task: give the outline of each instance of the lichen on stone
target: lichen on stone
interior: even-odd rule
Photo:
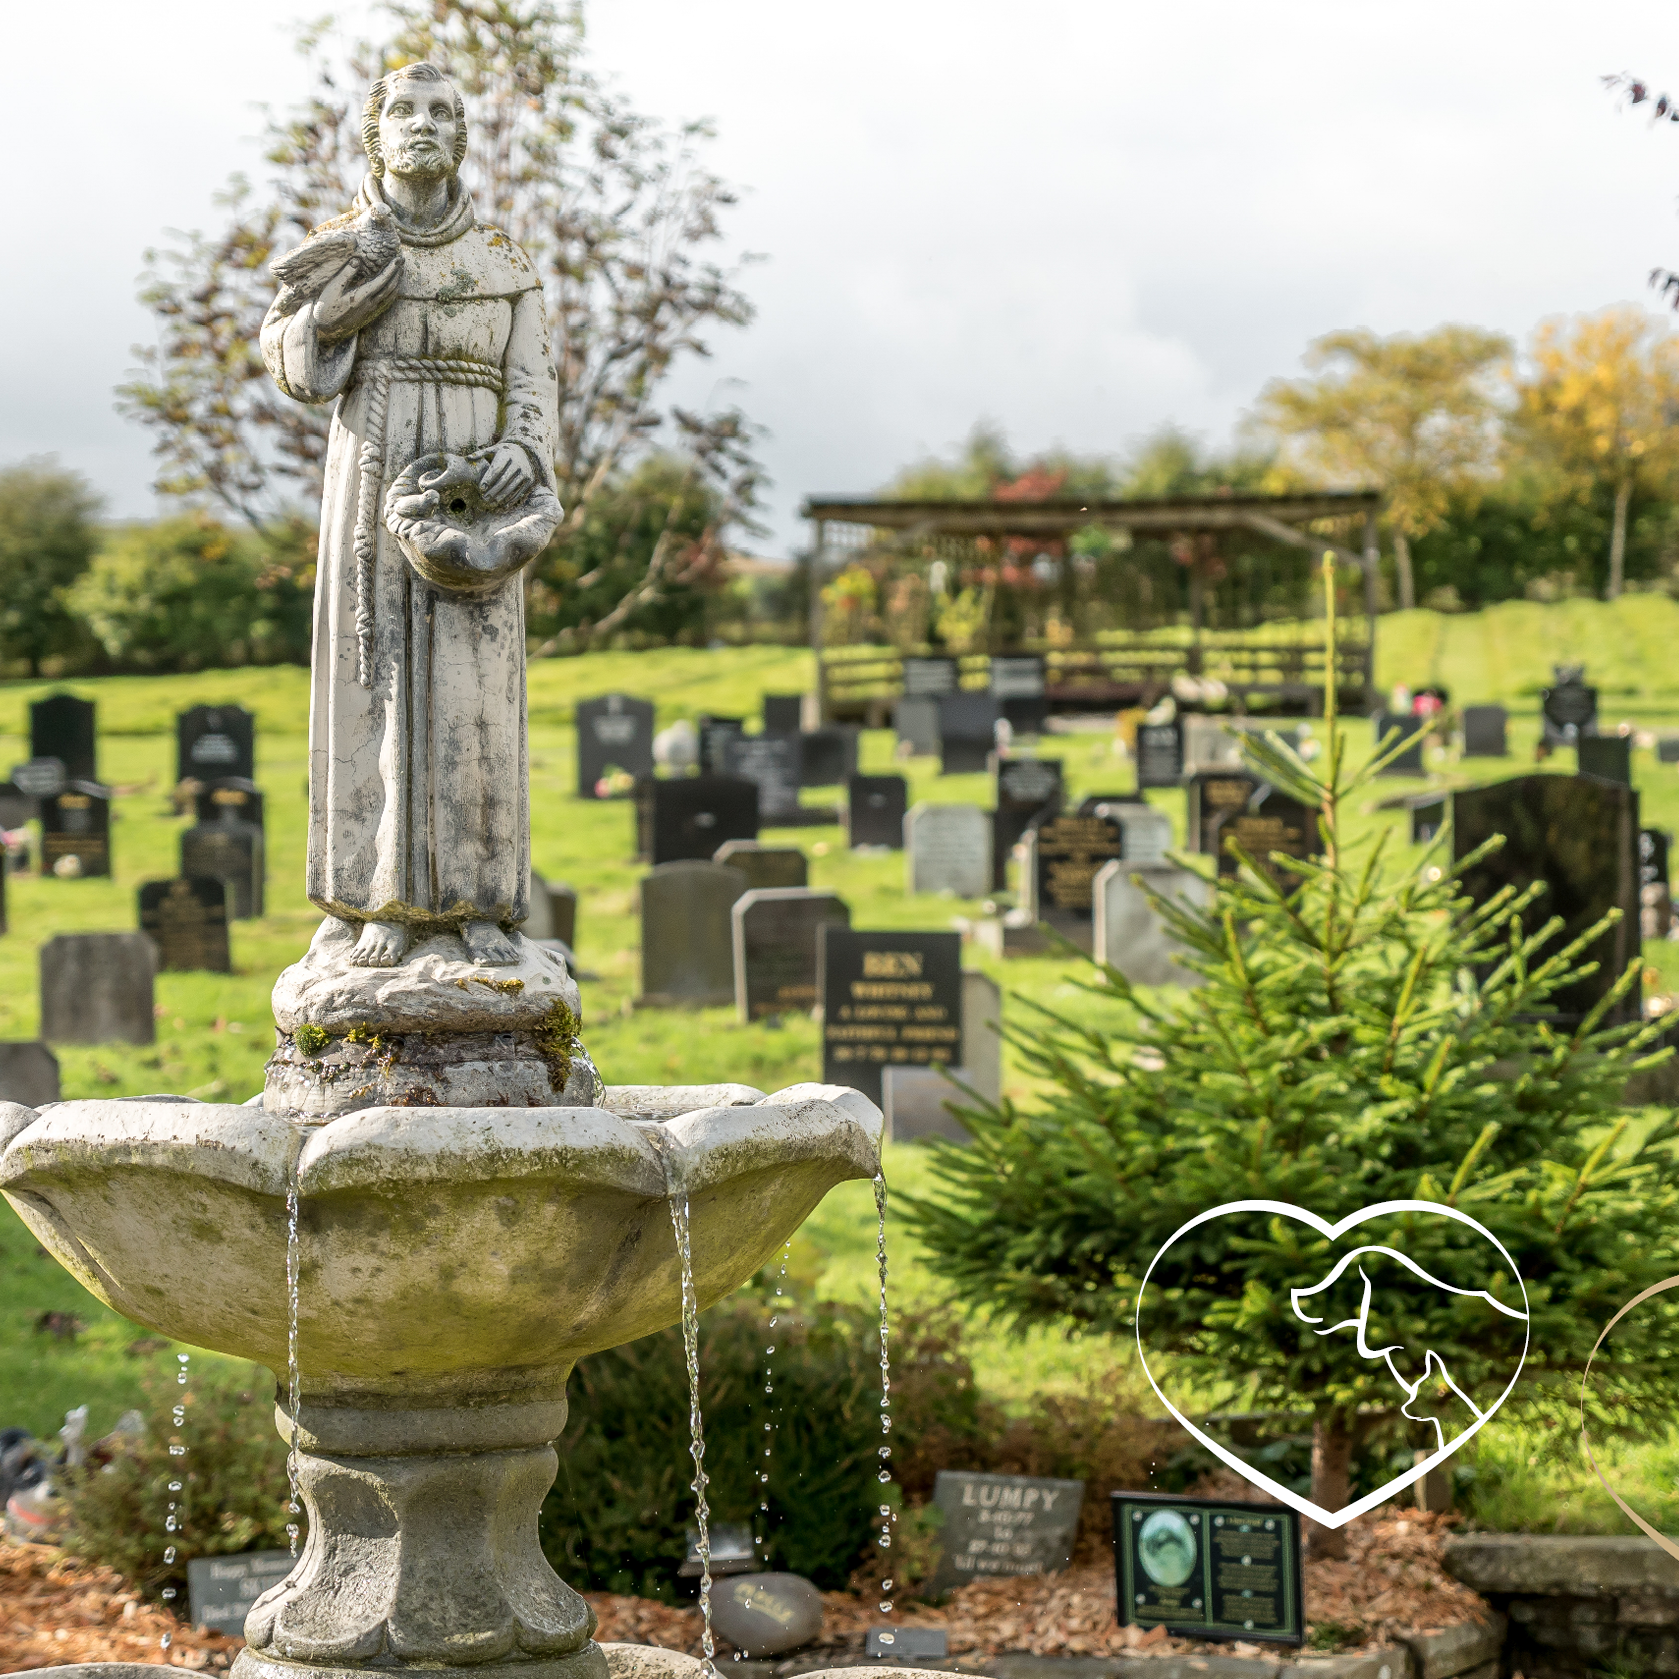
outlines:
[[[578,1015],[562,1000],[557,1000],[544,1016],[535,1033],[537,1046],[548,1069],[550,1087],[556,1092],[562,1091],[570,1076],[576,1056],[581,1047],[578,1037],[580,1022]]]

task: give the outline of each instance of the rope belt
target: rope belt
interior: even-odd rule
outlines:
[[[357,680],[365,689],[373,686],[374,575],[378,506],[383,484],[387,406],[390,387],[394,380],[487,389],[500,397],[506,388],[501,370],[496,364],[469,359],[404,354],[372,358],[364,438],[359,455],[360,482],[353,543],[357,564],[356,582]]]

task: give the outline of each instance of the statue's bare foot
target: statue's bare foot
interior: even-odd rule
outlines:
[[[463,926],[461,936],[469,956],[476,965],[485,966],[511,965],[519,962],[518,948],[494,921],[474,919]]]
[[[407,931],[399,925],[368,920],[363,926],[359,940],[349,959],[352,966],[384,968],[396,966],[407,952],[409,941]]]

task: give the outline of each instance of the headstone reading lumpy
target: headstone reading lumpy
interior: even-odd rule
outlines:
[[[765,846],[753,841],[730,841],[718,848],[714,862],[738,869],[747,878],[749,890],[804,888],[808,885],[808,859],[798,848]]]
[[[1042,655],[995,655],[990,662],[990,694],[997,703],[1001,717],[1019,734],[1041,733],[1047,714],[1046,683],[1046,661]]]
[[[1553,685],[1541,691],[1542,738],[1548,745],[1573,745],[1582,736],[1597,733],[1598,689],[1585,683],[1583,665],[1560,665],[1555,667]]]
[[[1186,948],[1172,932],[1150,895],[1190,907],[1201,907],[1211,898],[1211,883],[1194,871],[1166,864],[1140,866],[1128,858],[1105,865],[1094,881],[1094,953],[1134,984],[1201,984],[1200,975],[1179,965],[1178,959]]]
[[[1408,714],[1395,714],[1379,711],[1372,716],[1374,746],[1383,752],[1394,751],[1394,755],[1379,773],[1388,775],[1421,776],[1426,773],[1423,757],[1423,731],[1426,726],[1426,718]]]
[[[1464,739],[1463,753],[1464,757],[1503,757],[1508,755],[1507,727],[1508,713],[1501,704],[1466,706],[1461,713]]]
[[[908,1142],[936,1137],[966,1143],[970,1137],[951,1110],[972,1105],[974,1097],[994,1103],[1000,1098],[1002,1043],[999,1027],[1002,1015],[1002,996],[999,984],[980,969],[964,969],[961,974],[962,1002],[962,1061],[958,1067],[889,1063],[882,1070],[882,1104],[888,1141]]]
[[[818,999],[817,942],[819,928],[849,925],[850,909],[836,894],[801,888],[750,890],[733,904],[731,914],[736,1004],[742,1024],[791,1013],[808,1014]]]
[[[1143,723],[1138,726],[1136,737],[1136,769],[1138,789],[1177,786],[1184,776],[1185,740],[1183,719],[1179,718],[1163,723]]]
[[[978,1578],[1047,1573],[1062,1570],[1070,1563],[1084,1489],[1082,1481],[963,1471],[939,1470],[935,1481],[934,1504],[944,1517],[940,1527],[941,1557],[923,1591],[929,1599]]]
[[[831,725],[803,732],[798,738],[800,784],[809,787],[841,786],[856,772],[859,746],[859,731],[853,727]]]
[[[38,1040],[0,1042],[0,1101],[17,1103],[27,1107],[40,1107],[61,1100],[60,1072],[57,1059],[45,1043]]]
[[[31,759],[53,758],[63,763],[66,780],[97,782],[96,753],[96,705],[67,693],[60,692],[29,706]]]
[[[732,839],[756,840],[759,827],[759,790],[756,783],[741,777],[702,775],[668,779],[646,778],[637,786],[637,831],[639,856],[656,866],[675,861],[708,861],[722,843]]]
[[[1058,931],[1083,949],[1091,949],[1093,941],[1094,880],[1108,862],[1123,857],[1123,832],[1117,819],[1106,815],[1062,815],[1042,820],[1026,837],[1031,866],[1032,910],[1037,920]]]
[[[155,946],[144,933],[61,934],[44,943],[40,951],[41,1038],[48,1043],[95,1044],[118,1041],[147,1045],[155,1041],[154,1000]]]
[[[854,1087],[878,1104],[882,1101],[881,1072],[888,1065],[960,1065],[963,1053],[963,982],[960,935],[953,932],[867,932],[825,924],[818,932],[824,1082]]]
[[[224,778],[205,783],[196,796],[195,803],[197,819],[200,823],[229,819],[245,822],[261,830],[265,828],[265,798],[255,783],[243,778]]]
[[[1583,735],[1576,742],[1577,766],[1579,774],[1595,776],[1627,785],[1632,785],[1631,753],[1632,741],[1629,736],[1610,734],[1606,735]]]
[[[1506,884],[1521,890],[1541,880],[1548,888],[1522,917],[1530,932],[1554,915],[1563,918],[1563,933],[1544,948],[1552,954],[1600,920],[1609,909],[1620,909],[1621,921],[1599,934],[1575,961],[1597,963],[1597,972],[1554,991],[1545,1006],[1569,1021],[1579,1020],[1606,994],[1639,951],[1639,794],[1631,787],[1593,777],[1537,774],[1454,792],[1452,800],[1453,858],[1460,861],[1494,835],[1504,835],[1505,845],[1463,872],[1463,888],[1475,904],[1484,904]],[[1636,985],[1609,1023],[1637,1017],[1642,1004]]]
[[[893,710],[893,726],[897,739],[899,753],[911,756],[937,756],[940,750],[939,701],[935,696],[918,695],[904,697],[895,702]]]
[[[110,839],[110,791],[91,781],[70,781],[61,793],[41,801],[42,852],[40,873],[61,878],[108,876],[111,872]]]
[[[211,706],[199,705],[177,715],[177,781],[189,779],[204,781],[229,778],[254,779],[254,716],[239,705]]]
[[[656,866],[640,882],[642,1005],[669,1007],[706,1007],[727,1005],[734,1000],[731,907],[748,890],[746,877],[737,869],[706,861],[683,860]]]
[[[227,906],[229,892],[223,880],[203,876],[145,883],[138,889],[139,928],[156,944],[159,970],[231,972]]]
[[[904,826],[908,878],[907,889],[910,893],[947,893],[966,898],[981,897],[989,890],[992,876],[989,817],[975,806],[918,804],[907,813]]]
[[[939,702],[939,722],[941,774],[985,773],[996,748],[996,727],[1000,714],[998,703],[990,694],[963,691],[944,695]]]
[[[907,809],[907,781],[900,775],[853,775],[847,781],[847,844],[854,848],[863,846],[902,849],[904,842],[904,819]]]
[[[1263,783],[1256,777],[1240,769],[1199,772],[1190,777],[1187,784],[1187,850],[1210,855],[1214,853],[1216,824],[1227,812],[1243,808]]]
[[[653,774],[654,705],[650,702],[616,692],[579,702],[575,709],[577,756],[577,797],[590,799],[613,796],[615,783],[628,793],[635,781]]]
[[[224,817],[212,822],[201,822],[180,836],[181,876],[215,879],[225,883],[230,919],[253,919],[264,914],[265,858],[263,832],[251,823]]]
[[[758,789],[758,825],[775,826],[799,814],[800,744],[797,737],[771,734],[749,735],[732,733],[722,736],[721,767],[725,774],[754,782]]]
[[[1059,758],[1020,757],[998,758],[995,773],[995,798],[992,824],[993,890],[1005,888],[1007,863],[1030,824],[1041,815],[1060,811],[1064,797],[1063,764]]]
[[[778,694],[764,693],[762,700],[761,716],[763,732],[767,734],[798,734],[802,726],[804,702],[802,694]]]

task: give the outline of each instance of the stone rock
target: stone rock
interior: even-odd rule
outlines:
[[[711,1600],[712,1620],[716,1631],[751,1660],[795,1650],[815,1640],[821,1632],[823,1609],[821,1594],[811,1582],[794,1574],[769,1573],[739,1576],[714,1583]]]
[[[154,1002],[155,946],[145,933],[58,934],[40,949],[41,1038],[48,1043],[96,1044],[117,1041],[148,1045],[155,1041]]]
[[[599,1647],[606,1658],[610,1679],[703,1679],[706,1670],[703,1662],[684,1653],[655,1646],[620,1643],[602,1643]]]
[[[1611,1536],[1476,1534],[1448,1539],[1442,1559],[1449,1573],[1481,1594],[1607,1596],[1658,1589],[1679,1592],[1679,1562],[1639,1535]]]
[[[626,1118],[663,1120],[707,1108],[754,1105],[766,1099],[763,1091],[740,1084],[715,1084],[692,1086],[607,1086],[597,1104],[608,1111]]]

